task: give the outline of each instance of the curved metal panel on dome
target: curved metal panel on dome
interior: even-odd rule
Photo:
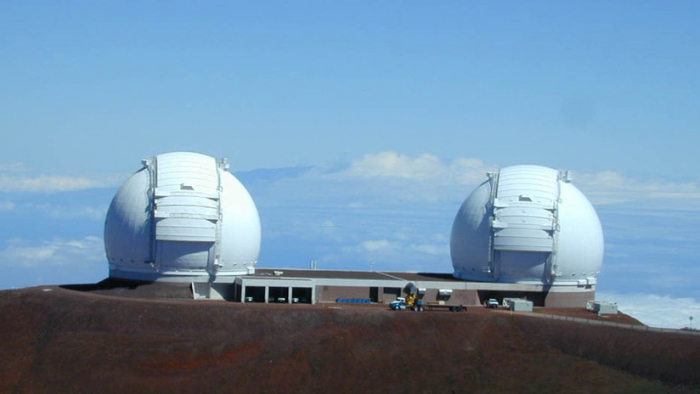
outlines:
[[[154,217],[156,225],[155,232],[155,241],[209,242],[217,244],[219,230],[218,223],[220,215],[220,187],[216,161],[210,157],[188,153],[171,153],[158,156],[152,163],[156,174],[154,199],[155,205]],[[163,243],[157,242],[156,248],[176,247],[171,243]],[[161,262],[167,264],[167,259],[161,257]],[[160,252],[160,256],[166,256],[170,254]],[[177,245],[177,249],[183,249],[183,245]],[[201,249],[200,245],[192,248]]]
[[[499,173],[494,203],[493,222],[493,245],[495,250],[513,251],[552,252],[554,248],[554,238],[553,233],[556,226],[556,220],[555,216],[558,197],[557,171],[542,167],[534,166],[516,166],[503,169]]]

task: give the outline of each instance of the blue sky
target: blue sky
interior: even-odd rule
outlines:
[[[0,129],[5,140],[0,149],[0,288],[99,280],[108,275],[101,241],[104,213],[117,187],[139,167],[139,159],[178,149],[230,158],[232,169],[254,196],[263,222],[262,266],[306,267],[311,258],[319,259],[319,268],[397,269],[450,271],[448,233],[460,203],[482,179],[486,170],[516,164],[537,164],[574,171],[574,182],[595,204],[606,232],[606,251],[600,293],[645,317],[638,305],[666,305],[668,296],[689,306],[677,315],[647,313],[652,324],[671,326],[686,325],[688,313],[700,314],[699,266],[700,189],[698,168],[700,81],[696,66],[700,61],[700,5],[694,2],[594,1],[582,3],[522,2],[295,2],[240,3],[236,2],[46,2],[0,2]]]

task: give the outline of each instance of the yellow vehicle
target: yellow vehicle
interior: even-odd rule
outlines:
[[[454,312],[467,311],[467,306],[462,304],[457,305],[445,304],[444,301],[436,301],[424,303],[423,301],[419,299],[418,290],[414,284],[410,283],[404,290],[406,294],[405,297],[398,297],[395,301],[391,302],[390,306],[392,310],[405,310],[407,309],[415,311],[424,311],[426,307],[430,310],[437,309],[447,309]]]
[[[407,296],[403,297],[399,297],[394,301],[390,305],[391,309],[396,310],[404,310],[409,309],[415,311],[423,311],[424,307],[422,301],[418,299],[418,294],[417,290],[413,284],[409,284],[405,290]]]
[[[418,295],[416,294],[407,294],[405,298],[407,307],[413,307],[418,299]]]

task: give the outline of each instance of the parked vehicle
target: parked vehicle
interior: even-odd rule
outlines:
[[[415,311],[426,311],[424,310],[444,309],[455,312],[467,311],[467,306],[462,304],[456,305],[438,301],[424,303],[420,300],[411,300],[410,298],[398,297],[395,301],[391,302],[390,306],[392,310],[404,310],[409,309]]]
[[[425,309],[422,301],[418,300],[414,297],[408,297],[408,299],[405,297],[397,297],[397,299],[391,302],[390,306],[392,310],[403,310],[410,309],[414,311],[424,311]]]
[[[446,309],[453,312],[458,312],[467,311],[467,306],[462,304],[458,304],[460,305],[442,303],[439,301],[435,301],[437,302],[429,302],[424,305],[429,309],[427,310],[440,309]]]

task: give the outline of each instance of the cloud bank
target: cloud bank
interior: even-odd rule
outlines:
[[[602,172],[577,174],[574,182],[594,204],[600,205],[619,204],[631,204],[641,207],[664,207],[670,209],[678,208],[689,209],[700,209],[700,185],[696,182],[686,182],[682,183],[656,179],[641,180],[628,177],[613,171],[604,171]]]
[[[700,303],[693,298],[685,297],[673,297],[666,295],[662,296],[654,294],[643,294],[637,293],[627,294],[612,292],[599,292],[595,295],[597,299],[612,302],[617,302],[619,310],[636,318],[646,325],[654,327],[671,328],[680,328],[689,327],[692,322],[693,328],[700,328]],[[694,318],[691,323],[690,317]]]
[[[4,250],[0,250],[0,266],[8,266],[30,268],[36,268],[58,266],[64,267],[81,266],[99,261],[105,260],[103,243],[101,238],[93,236],[88,236],[81,239],[71,239],[55,238],[49,241],[43,241],[39,242],[17,238],[10,240]]]
[[[102,182],[82,177],[74,177],[51,175],[41,175],[33,177],[25,176],[12,176],[4,174],[0,174],[0,192],[20,192],[49,193],[82,190],[107,186]]]
[[[346,164],[332,166],[322,165],[307,167],[302,171],[281,168],[279,174],[285,173],[289,176],[269,176],[275,170],[268,170],[268,178],[273,178],[272,183],[281,187],[288,187],[291,181],[310,186],[303,198],[311,197],[315,194],[324,195],[328,200],[333,195],[355,195],[358,199],[349,203],[357,207],[376,202],[404,204],[408,202],[449,203],[461,202],[477,185],[487,179],[486,173],[500,168],[497,164],[487,163],[480,158],[461,157],[450,161],[445,161],[434,155],[428,153],[412,156],[390,151],[365,155]],[[592,173],[577,172],[573,168],[574,178],[573,182],[596,206],[615,205],[637,208],[658,209],[678,208],[700,210],[700,182],[678,182],[661,179],[636,179],[612,170]]]
[[[475,186],[486,180],[486,173],[500,167],[493,163],[486,163],[482,158],[462,157],[447,162],[429,152],[414,156],[392,151],[376,152],[342,165],[331,166],[324,164],[298,168],[259,170],[249,171],[271,184],[282,186],[292,181],[315,185],[313,192],[327,195],[331,193],[344,193],[340,188],[345,187],[355,190],[355,194],[369,196],[373,194],[386,196],[385,201],[392,200],[401,203],[408,201],[438,202],[464,199]],[[629,204],[644,208],[679,206],[689,209],[700,209],[700,182],[677,182],[660,179],[636,179],[612,170],[593,173],[579,173],[574,170],[574,182],[595,205]],[[95,177],[39,174],[29,175],[29,169],[22,163],[0,164],[0,193],[57,193],[118,186],[127,178],[123,175],[114,175]],[[363,193],[357,193],[358,187]]]
[[[86,176],[74,176],[47,174],[32,174],[29,168],[23,163],[14,163],[10,164],[0,165],[0,193],[16,193],[20,192],[29,193],[56,193],[85,190],[97,188],[112,187],[119,185],[126,178],[122,176],[108,175],[95,178]]]
[[[386,151],[374,154],[366,154],[362,159],[352,161],[348,168],[340,171],[335,175],[341,178],[399,178],[408,180],[427,181],[437,181],[441,183],[449,183],[468,184],[477,182],[484,178],[485,173],[494,167],[487,167],[482,160],[471,158],[460,158],[448,163],[444,163],[435,155],[424,153],[415,158],[395,152]]]

